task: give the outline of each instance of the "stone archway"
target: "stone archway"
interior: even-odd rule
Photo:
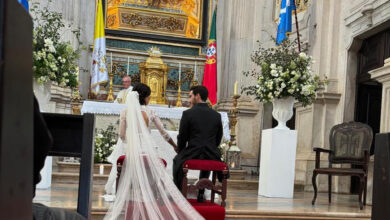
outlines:
[[[351,37],[351,42],[347,50],[347,63],[344,95],[345,93],[344,104],[343,121],[349,121],[356,120],[358,116],[358,112],[355,110],[358,104],[359,84],[363,81],[358,79],[359,71],[359,51],[364,45],[365,40],[374,37],[382,32],[389,31],[389,36],[386,38],[389,42],[390,32],[390,19],[371,29],[368,28],[356,35]],[[369,86],[375,84],[374,81],[377,81],[383,84],[382,94],[385,94],[385,84],[387,74],[383,74],[383,71],[388,71],[390,76],[390,60],[387,63],[383,60],[387,58],[383,55],[381,62],[372,66],[366,70],[366,74],[368,77],[365,84]],[[372,190],[373,168],[374,157],[371,157],[369,167],[368,185],[367,202],[370,205],[372,201]],[[382,103],[381,113],[380,132],[384,132],[386,127],[383,123],[385,116],[390,117],[390,112],[386,113],[384,110],[384,99],[387,98],[382,97],[381,103]],[[390,131],[390,125],[389,127],[388,131]],[[351,190],[353,186],[351,183]],[[388,53],[387,57],[390,56]],[[388,44],[390,47],[390,42]]]

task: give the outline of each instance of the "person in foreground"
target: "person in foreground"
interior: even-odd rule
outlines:
[[[177,189],[156,152],[154,143],[148,126],[150,118],[147,112],[143,111],[140,102],[141,94],[135,91],[133,91],[128,94],[126,102],[127,106],[125,121],[125,125],[121,124],[120,137],[123,141],[126,158],[123,165],[115,200],[104,219],[151,219],[155,220],[176,219],[180,220],[193,219],[204,219],[189,203]]]
[[[189,100],[193,107],[191,109],[184,111],[180,123],[178,139],[178,155],[174,158],[173,167],[173,175],[176,186],[180,189],[183,177],[183,171],[182,167],[184,162],[191,159],[215,160],[220,161],[221,153],[218,148],[222,138],[223,132],[221,117],[219,113],[210,108],[206,102],[208,97],[208,91],[206,87],[202,86],[195,86],[190,89]],[[204,202],[204,190],[199,190],[198,198],[198,202]],[[210,173],[209,171],[201,171],[200,174],[199,179],[209,177]],[[218,174],[219,178],[221,178],[221,174]]]
[[[164,128],[164,127],[160,119],[148,106],[150,99],[151,91],[150,87],[145,84],[141,83],[137,83],[132,90],[138,93],[139,97],[139,101],[138,101],[141,106],[141,111],[145,121],[150,132],[152,122],[163,138],[177,151],[177,147],[175,143]],[[115,194],[115,190],[117,173],[117,167],[116,162],[119,157],[125,154],[125,147],[126,123],[127,107],[121,111],[120,117],[119,136],[120,137],[112,153],[108,158],[108,162],[112,163],[112,168],[107,182],[105,186],[105,190],[107,194],[104,196],[107,201],[113,201],[115,196],[110,196]]]

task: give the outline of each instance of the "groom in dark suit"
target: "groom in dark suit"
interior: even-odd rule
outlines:
[[[208,97],[208,91],[206,87],[202,86],[195,86],[190,89],[189,100],[193,107],[191,109],[184,111],[181,119],[177,144],[178,148],[178,153],[173,162],[173,173],[174,181],[179,190],[181,189],[181,184],[183,177],[183,171],[182,167],[184,162],[191,159],[215,160],[220,161],[221,153],[218,148],[222,138],[223,131],[221,117],[219,113],[209,107],[206,101]],[[210,172],[208,171],[201,171],[199,178],[209,178]],[[198,201],[200,202],[204,201],[204,190],[199,190]]]

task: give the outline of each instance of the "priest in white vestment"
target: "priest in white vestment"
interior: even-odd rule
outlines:
[[[119,92],[114,102],[115,103],[125,103],[126,98],[128,93],[131,91],[132,91],[133,87],[131,85],[131,78],[130,76],[126,76],[124,77],[123,77],[122,81],[124,88],[124,89]]]

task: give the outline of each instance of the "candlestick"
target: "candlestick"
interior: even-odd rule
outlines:
[[[114,101],[113,90],[113,81],[114,73],[112,71],[108,74],[109,76],[109,85],[108,92],[107,101]]]
[[[112,57],[112,51],[111,54],[110,60],[111,64],[111,73],[112,71],[112,66],[113,62]]]
[[[181,81],[181,63],[179,61],[179,81]]]
[[[127,75],[129,75],[129,57],[128,55],[127,68]]]
[[[76,70],[76,75],[77,85],[79,81],[79,68],[77,65]]]
[[[177,100],[176,105],[178,107],[182,107],[181,96],[181,81],[179,81],[178,84]]]
[[[234,95],[237,95],[237,80],[234,85]]]
[[[195,61],[195,68],[194,73],[195,77],[194,75],[195,78],[195,81],[197,81],[197,61]]]

